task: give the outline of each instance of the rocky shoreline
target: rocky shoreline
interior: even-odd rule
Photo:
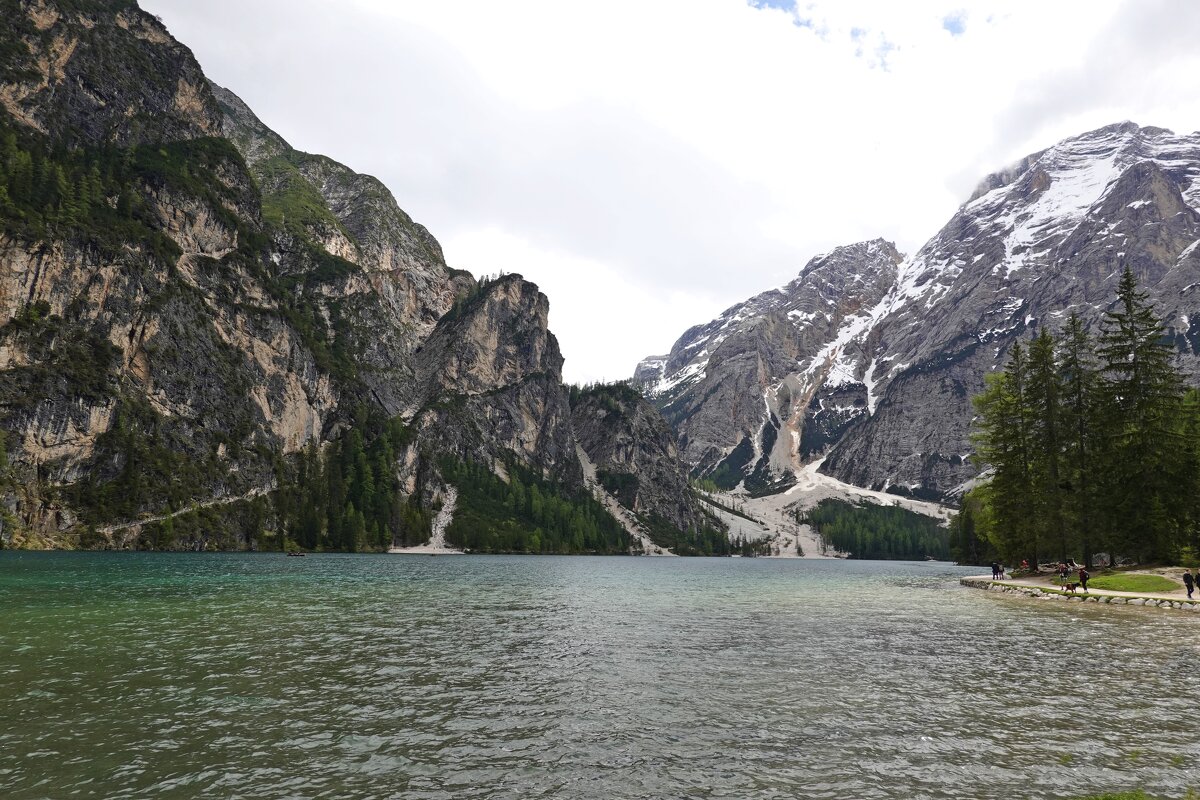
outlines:
[[[1111,592],[1104,590],[1092,590],[1087,593],[1081,591],[1070,593],[1058,589],[1010,580],[995,580],[985,577],[966,577],[959,580],[962,585],[973,588],[1023,595],[1034,599],[1072,602],[1089,602],[1103,604],[1162,608],[1176,610],[1200,612],[1200,600],[1175,599],[1161,596]]]

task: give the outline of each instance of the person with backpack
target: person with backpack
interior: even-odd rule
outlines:
[[[1192,575],[1188,570],[1183,573],[1183,580],[1187,593],[1187,597],[1189,600],[1193,598],[1194,583],[1194,579]]]
[[[1085,593],[1088,592],[1087,586],[1087,582],[1090,578],[1090,574],[1084,566],[1080,566],[1078,572],[1079,580],[1081,587]]]

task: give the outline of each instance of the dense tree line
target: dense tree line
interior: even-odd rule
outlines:
[[[1146,295],[1127,268],[1120,281],[1116,306],[1104,316],[1098,337],[1091,337],[1073,314],[1057,338],[1044,329],[1030,342],[1013,344],[1005,371],[989,376],[984,392],[974,400],[978,413],[976,438],[980,457],[992,470],[990,481],[968,494],[954,525],[955,555],[961,561],[981,563],[997,558],[1013,564],[1025,559],[1031,564],[1076,558],[1090,564],[1096,551],[1146,561],[1177,561],[1185,548],[1196,549],[1200,504],[1200,396],[1187,389],[1174,361],[1174,348]]]
[[[730,553],[746,557],[771,556],[774,552],[770,538],[750,539],[741,535],[736,535],[730,541],[729,547]]]
[[[501,478],[487,465],[444,458],[441,464],[442,476],[459,491],[454,519],[447,530],[447,540],[458,547],[479,552],[575,553],[626,553],[629,548],[629,537],[620,523],[597,501],[585,492],[574,493],[561,485],[545,480],[516,465],[506,466],[507,480]]]
[[[843,500],[827,499],[821,501],[815,508],[798,512],[796,521],[811,525],[824,540],[827,545],[856,559],[899,560],[912,560],[930,557],[941,560],[949,558],[949,531],[936,519],[916,513],[899,506],[882,506],[867,502],[853,504]]]
[[[687,556],[727,556],[737,551],[726,532],[711,524],[690,525],[682,530],[668,520],[656,514],[639,516],[652,541],[659,546],[670,548],[675,554]]]
[[[395,472],[396,453],[411,441],[412,431],[398,418],[386,419],[377,411],[362,408],[358,413],[354,424],[335,441],[321,449],[312,443],[302,451],[292,465],[280,464],[277,494],[278,521],[289,539],[301,548],[351,551],[383,550],[395,544],[405,546],[423,543],[429,538],[429,515],[411,500],[403,499]]]
[[[643,398],[642,393],[628,381],[618,381],[610,383],[595,382],[589,383],[568,385],[569,403],[575,409],[585,397],[596,403],[609,412],[624,415],[627,409],[633,409]]]

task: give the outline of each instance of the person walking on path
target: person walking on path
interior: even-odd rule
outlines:
[[[1183,574],[1183,580],[1187,593],[1187,597],[1189,600],[1193,598],[1194,579],[1191,573],[1186,570]]]
[[[1085,593],[1088,592],[1087,586],[1087,582],[1090,577],[1090,575],[1085,567],[1081,566],[1080,565],[1078,573],[1080,585]]]

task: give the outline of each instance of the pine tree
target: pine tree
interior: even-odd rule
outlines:
[[[1181,482],[1186,500],[1181,518],[1181,545],[1188,548],[1193,558],[1200,553],[1200,391],[1190,388],[1185,395],[1182,409],[1183,421],[1182,425],[1185,459]]]
[[[1062,387],[1061,417],[1064,452],[1065,523],[1072,530],[1071,540],[1079,543],[1084,564],[1092,567],[1092,548],[1094,524],[1095,446],[1094,442],[1097,375],[1092,343],[1077,315],[1072,312],[1065,329],[1059,357]]]
[[[1065,561],[1068,557],[1068,544],[1063,512],[1063,491],[1060,475],[1061,426],[1060,422],[1062,389],[1058,367],[1055,360],[1054,343],[1044,327],[1030,345],[1026,399],[1030,421],[1029,455],[1031,500],[1034,516],[1030,523],[1037,529],[1037,539],[1048,547],[1057,546],[1059,558]]]
[[[1103,378],[1099,393],[1106,413],[1102,419],[1105,486],[1109,524],[1107,535],[1111,549],[1138,555],[1139,560],[1167,558],[1176,537],[1173,509],[1179,508],[1179,480],[1183,463],[1183,439],[1178,426],[1182,416],[1182,382],[1172,363],[1173,352],[1145,291],[1139,290],[1133,275],[1127,266],[1119,283],[1117,307],[1106,314],[1098,348]]]
[[[1005,557],[1014,561],[1023,556],[1036,567],[1039,553],[1037,530],[1033,524],[1034,514],[1030,469],[1031,417],[1027,395],[1027,366],[1024,349],[1019,341],[1011,347],[1009,362],[1004,373],[987,375],[984,393],[974,399],[981,423],[975,440],[984,463],[992,466],[993,505],[995,545]]]

